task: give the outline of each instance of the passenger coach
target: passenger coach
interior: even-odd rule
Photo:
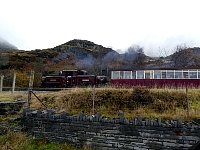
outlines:
[[[122,71],[112,71],[111,74],[111,82],[113,86],[136,86],[155,87],[159,87],[157,88],[164,87],[192,87],[196,88],[200,87],[200,69],[186,69],[180,70],[142,70]]]

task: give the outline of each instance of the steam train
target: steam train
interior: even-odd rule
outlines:
[[[42,77],[42,82],[41,86],[45,88],[67,88],[81,86],[91,86],[95,85],[99,86],[100,85],[104,85],[108,83],[107,77],[105,76],[88,75],[87,71],[83,70],[63,70],[61,71],[60,71],[59,75],[45,76]]]
[[[200,86],[200,69],[175,69],[177,70],[169,69],[160,69],[156,70],[137,70],[125,71],[119,70],[111,71],[111,81],[110,85],[114,87],[128,87],[141,86],[151,88],[156,88],[171,87],[175,88],[180,87],[188,87],[199,88]],[[51,76],[47,76],[43,77],[42,82],[42,87],[49,88],[55,87],[64,88],[81,86],[98,85],[96,86],[108,84],[108,80],[106,76],[102,76],[88,75],[86,70],[64,70],[60,71],[59,75]]]
[[[183,87],[188,87],[199,88],[200,86],[200,69],[175,69],[177,70],[171,69],[159,69],[157,70],[140,70],[122,71],[118,70],[114,71],[111,72],[111,85],[116,87],[124,87],[141,86],[153,88],[174,87],[172,88]]]

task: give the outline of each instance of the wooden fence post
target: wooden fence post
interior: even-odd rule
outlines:
[[[93,85],[93,94],[92,95],[93,105],[92,112],[93,110],[93,115],[95,115],[95,85]]]
[[[188,93],[188,87],[186,85],[186,107],[187,117],[188,121],[190,117],[190,105]]]
[[[3,90],[3,83],[4,75],[1,75],[0,84],[0,92],[4,91]]]
[[[31,95],[34,81],[34,71],[31,71],[29,78],[29,84],[28,91],[27,104],[27,108],[31,107],[30,106]]]
[[[12,94],[14,94],[15,89],[16,77],[16,72],[14,71],[13,79],[12,90]]]

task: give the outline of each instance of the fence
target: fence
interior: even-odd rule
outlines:
[[[34,80],[34,73],[32,70],[30,73],[24,72],[17,72],[14,71],[6,73],[6,75],[0,75],[0,92],[7,91],[11,91],[12,95],[15,91],[16,90],[20,91],[23,90],[27,90],[28,88],[33,86]]]

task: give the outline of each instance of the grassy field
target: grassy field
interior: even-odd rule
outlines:
[[[89,115],[93,114],[93,97],[94,99],[95,109],[95,113],[98,112],[107,117],[117,117],[120,110],[124,111],[127,118],[132,119],[138,116],[154,119],[159,118],[166,120],[167,119],[176,119],[180,118],[186,121],[186,110],[187,106],[186,99],[186,89],[149,89],[139,88],[127,89],[123,88],[119,89],[113,88],[96,88],[95,90],[92,88],[74,88],[76,89],[57,91],[59,92],[54,92],[38,93],[36,94],[49,109],[54,109],[59,112],[67,111],[73,115],[77,115],[82,111]],[[189,119],[193,120],[200,119],[200,89],[188,89],[188,95],[190,103],[190,117]],[[16,92],[12,95],[11,92],[4,92],[0,94],[0,101],[13,101],[21,99],[26,101],[27,97],[27,92]],[[31,106],[32,109],[44,109],[41,103],[32,95]]]
[[[4,91],[0,93],[0,102],[3,101],[8,101],[6,102],[10,101],[23,100],[25,100],[27,96],[27,92],[14,92],[12,95],[11,91],[6,92],[8,91],[4,92],[6,91]]]
[[[50,142],[44,139],[32,139],[32,137],[24,133],[14,132],[9,131],[9,132],[3,135],[0,135],[0,149],[3,150],[89,150],[92,148],[86,147],[82,148],[78,148],[72,145],[64,143],[65,144],[60,144],[52,142]]]
[[[128,119],[133,119],[137,116],[153,119],[161,118],[161,120],[179,119],[180,118],[186,121],[199,121],[200,119],[200,89],[188,89],[188,95],[190,103],[190,116],[189,120],[186,116],[186,107],[187,109],[186,100],[186,93],[185,89],[152,89],[136,88],[130,89],[100,88],[93,89],[91,88],[82,89],[77,87],[76,89],[66,90],[56,92],[38,93],[36,94],[41,100],[49,109],[53,109],[60,113],[66,111],[72,115],[76,115],[83,111],[89,115],[93,115],[93,98],[95,103],[95,113],[100,112],[103,116],[107,117],[114,118],[118,117],[118,113],[120,110],[124,111],[125,115]],[[14,150],[77,150],[79,149],[69,144],[60,144],[47,141],[43,139],[32,139],[32,137],[24,133],[20,133],[10,131],[4,134],[0,133],[0,149],[5,150],[11,149]],[[13,95],[9,92],[0,93],[0,101],[13,101],[19,99],[25,100],[27,97],[27,93],[19,92],[15,92]],[[6,123],[13,126],[17,126],[18,122],[16,119],[20,115],[13,115],[0,118],[0,123]],[[45,110],[44,106],[32,95],[31,104],[31,108],[36,109]],[[92,149],[89,147],[85,147],[81,150],[87,150]]]
[[[78,89],[66,90],[55,92],[38,94],[39,97],[45,105],[49,108],[55,109],[57,112],[61,112],[66,111],[73,115],[77,115],[82,111],[89,115],[93,114],[93,97],[94,99],[95,109],[95,113],[99,112],[104,116],[113,118],[118,116],[118,112],[121,110],[125,112],[125,116],[131,120],[137,116],[154,119],[159,118],[166,120],[167,119],[178,119],[180,118],[184,120],[188,119],[186,111],[187,106],[186,99],[186,93],[185,89],[147,89],[141,88],[125,89],[103,88],[98,88],[94,89],[90,88],[85,89],[77,88]],[[200,89],[188,89],[188,95],[190,103],[190,120],[200,119]],[[32,109],[45,109],[41,104],[36,98],[32,98],[31,105]]]

